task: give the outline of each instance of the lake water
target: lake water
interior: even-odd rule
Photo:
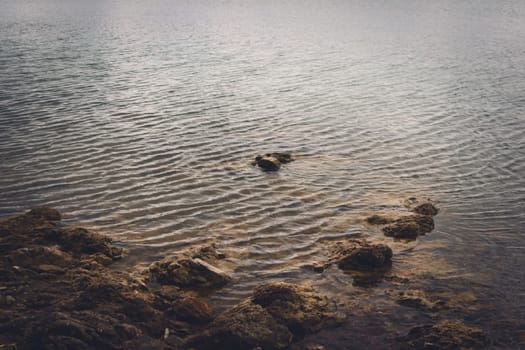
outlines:
[[[340,305],[357,304],[356,309],[373,308],[368,316],[357,316],[339,329],[322,333],[315,340],[330,349],[365,348],[388,348],[385,332],[401,334],[417,323],[433,319],[387,300],[387,283],[367,288],[353,286],[351,276],[334,269],[317,275],[302,266],[325,258],[328,242],[359,234],[392,245],[395,254],[392,274],[409,276],[417,287],[453,293],[470,292],[485,309],[448,317],[458,317],[483,328],[497,347],[517,347],[525,333],[525,2],[521,0],[263,1],[120,1],[0,0],[0,215],[10,215],[44,203],[63,211],[67,222],[101,230],[132,249],[134,263],[146,263],[195,245],[213,243],[229,256],[226,268],[234,275],[234,282],[209,298],[218,309],[235,303],[256,285],[267,280],[311,281],[317,288],[332,294]],[[412,196],[435,200],[441,209],[434,232],[411,243],[393,242],[376,229],[363,224],[363,218],[376,212],[404,211],[403,201]],[[299,157],[276,174],[264,173],[249,164],[255,155],[271,151],[290,151]],[[358,336],[352,329],[370,329]],[[519,330],[508,336],[506,329]]]

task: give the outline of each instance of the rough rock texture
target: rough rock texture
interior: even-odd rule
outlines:
[[[255,164],[265,171],[275,171],[279,170],[282,164],[286,164],[291,162],[294,160],[291,154],[287,153],[273,152],[275,153],[268,153],[264,155],[258,155],[255,159]]]
[[[187,296],[176,289],[155,292],[128,274],[109,269],[105,266],[122,257],[122,249],[112,245],[109,238],[80,228],[65,227],[60,224],[61,214],[52,208],[43,207],[34,209],[24,215],[0,220],[0,300],[4,301],[0,306],[0,344],[6,344],[17,349],[164,349],[167,345],[161,336],[171,329],[172,333],[187,334],[196,326],[211,320],[211,311],[205,302]]]
[[[166,284],[175,285],[180,287],[197,289],[204,288],[214,288],[221,287],[227,283],[232,279],[225,272],[200,258],[203,253],[190,256],[168,257],[159,262],[154,263],[150,266],[149,271],[153,279],[162,284]],[[214,254],[210,252],[203,252],[207,254]]]
[[[235,349],[246,350],[258,348],[269,350],[287,348],[292,342],[306,334],[316,332],[326,327],[336,326],[342,321],[342,317],[330,310],[330,301],[310,288],[305,286],[281,282],[273,282],[256,287],[251,297],[218,316],[201,335],[191,337],[186,344],[190,349]]]
[[[393,254],[391,248],[383,244],[371,244],[364,242],[345,242],[337,246],[335,255],[332,259],[336,262],[339,268],[344,269],[365,270],[365,271],[390,267]]]
[[[383,228],[383,231],[386,236],[397,238],[408,239],[415,239],[418,235],[423,235],[430,232],[434,229],[434,222],[431,216],[416,215],[402,217],[396,220],[390,225]]]
[[[472,349],[479,349],[484,342],[484,337],[482,331],[478,328],[466,324],[460,321],[454,320],[444,320],[434,324],[415,327],[410,330],[408,334],[400,338],[403,344],[403,349],[412,350],[420,349],[445,350]]]
[[[428,216],[434,216],[438,214],[439,210],[437,207],[436,207],[431,203],[423,203],[414,208],[413,211],[418,214]]]

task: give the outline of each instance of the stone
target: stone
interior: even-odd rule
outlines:
[[[199,335],[191,337],[186,341],[185,347],[189,349],[209,350],[224,349],[253,349],[259,347],[266,350],[286,349],[291,344],[293,336],[287,327],[273,318],[271,314],[261,306],[253,303],[249,300],[246,300],[219,315],[203,333]]]
[[[477,349],[482,348],[486,342],[481,329],[466,324],[461,321],[455,320],[443,320],[433,324],[415,327],[410,330],[408,334],[398,339],[403,345],[402,349],[413,350],[419,349],[436,350]]]
[[[44,219],[50,221],[61,221],[62,217],[62,216],[59,211],[53,208],[45,206],[40,206],[42,207],[37,207],[33,208],[29,211],[27,215],[35,218]]]
[[[274,318],[287,326],[294,335],[302,335],[317,332],[321,329],[338,325],[342,320],[341,315],[333,312],[329,309],[330,300],[315,291],[310,287],[305,285],[282,282],[274,282],[261,285],[255,288],[251,299],[253,303],[260,305],[266,309]]]
[[[419,205],[413,209],[414,212],[421,215],[430,216],[434,216],[438,214],[439,211],[440,210],[431,203],[424,203],[420,205]]]
[[[383,216],[377,215],[372,215],[366,219],[367,223],[368,223],[372,225],[383,225],[391,223],[393,220],[389,218]]]
[[[390,225],[383,228],[383,231],[386,236],[391,237],[403,239],[416,239],[419,235],[423,235],[430,232],[434,229],[434,222],[431,216],[416,215],[412,215],[397,219]]]
[[[162,284],[169,284],[186,288],[215,288],[220,287],[228,283],[232,278],[223,271],[199,258],[183,257],[168,257],[161,261],[155,263],[150,266],[149,271],[153,279]]]
[[[382,269],[391,266],[393,254],[391,248],[383,244],[370,244],[366,243],[360,244],[351,244],[339,245],[336,258],[338,267],[342,269],[365,270],[365,271],[369,270]]]
[[[281,167],[282,164],[286,164],[295,160],[290,153],[274,152],[273,153],[269,153],[262,155],[258,155],[255,159],[255,164],[265,171],[278,171]]]

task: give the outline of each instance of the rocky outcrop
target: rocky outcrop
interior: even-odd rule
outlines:
[[[367,271],[378,269],[382,269],[390,266],[393,254],[391,248],[383,244],[370,244],[364,241],[351,241],[347,242],[341,242],[337,245],[333,256],[331,260],[337,264],[340,269],[349,269]]]
[[[306,286],[281,282],[273,282],[256,287],[252,296],[218,316],[203,333],[197,336],[190,337],[186,343],[187,348],[201,350],[214,349],[235,349],[246,350],[259,348],[267,350],[285,349],[294,341],[307,334],[316,332],[324,328],[338,325],[344,318],[330,310],[330,300]]]
[[[255,164],[262,169],[266,171],[276,171],[280,169],[282,164],[286,164],[291,162],[294,160],[291,154],[287,153],[274,152],[256,156],[255,160]]]
[[[211,321],[213,312],[205,302],[185,294],[175,287],[154,290],[127,273],[115,271],[106,266],[122,257],[123,249],[113,245],[108,237],[80,228],[66,227],[60,223],[61,217],[59,212],[51,208],[41,207],[32,210],[25,214],[0,220],[0,344],[9,344],[16,349],[164,349],[174,337],[168,334],[190,334],[193,329]]]
[[[396,220],[390,225],[383,228],[383,231],[386,236],[402,239],[415,239],[419,236],[431,232],[434,228],[434,222],[431,216],[416,215],[402,217]]]

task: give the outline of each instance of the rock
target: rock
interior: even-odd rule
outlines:
[[[391,261],[393,254],[391,248],[383,244],[369,244],[367,243],[357,244],[349,242],[349,243],[339,245],[336,255],[333,259],[336,261],[339,268],[344,269],[362,270],[366,271],[369,270],[382,269],[391,265]]]
[[[281,168],[281,164],[277,158],[264,156],[263,157],[259,156],[257,157],[256,158],[256,164],[262,169],[266,171],[277,171]]]
[[[366,219],[367,223],[371,224],[372,225],[383,225],[391,223],[393,220],[389,218],[378,215],[372,215]]]
[[[232,349],[247,350],[259,347],[266,350],[286,349],[292,341],[293,336],[286,326],[278,322],[261,306],[253,303],[249,300],[245,300],[233,308],[226,311],[219,315],[203,333],[197,336],[190,337],[186,342],[185,347],[189,349],[209,350],[222,349]]]
[[[61,221],[62,217],[59,211],[53,208],[52,208],[45,206],[40,206],[42,207],[37,207],[33,208],[29,211],[27,215],[35,218],[42,219],[50,221]]]
[[[439,209],[435,207],[432,203],[424,203],[420,205],[419,205],[412,210],[418,214],[428,216],[434,216],[438,214],[439,210]]]
[[[251,298],[252,302],[263,307],[277,320],[286,325],[294,335],[301,335],[316,332],[324,328],[338,325],[342,320],[340,315],[329,310],[330,300],[316,292],[310,287],[299,284],[294,284],[282,282],[274,282],[261,285],[256,287]]]
[[[420,215],[413,215],[400,218],[396,220],[390,225],[383,228],[383,231],[386,236],[397,238],[406,239],[415,239],[418,235],[423,235],[430,232],[434,229],[434,222],[432,217]]]
[[[179,301],[175,302],[173,306],[168,310],[168,314],[173,316],[178,320],[193,323],[203,324],[212,321],[212,310],[208,304],[201,300],[193,297],[188,296]]]
[[[485,341],[482,331],[479,328],[468,325],[460,321],[454,320],[444,320],[431,325],[418,326],[411,329],[408,334],[398,339],[403,343],[402,349],[413,350],[426,349],[439,350],[476,349],[481,348]]]
[[[275,153],[268,153],[264,155],[258,155],[255,159],[255,164],[259,166],[262,169],[266,171],[275,171],[279,170],[282,164],[286,164],[291,162],[294,160],[291,154],[287,153],[273,152]]]
[[[187,288],[215,288],[223,286],[231,280],[231,277],[221,270],[199,258],[178,257],[168,257],[161,261],[155,263],[150,266],[149,271],[154,280],[162,284],[170,284]]]
[[[274,282],[261,285],[256,287],[251,297],[247,298],[236,306],[222,313],[211,323],[201,335],[191,337],[187,340],[186,347],[190,349],[208,350],[223,349],[232,349],[249,350],[259,348],[267,350],[285,349],[294,341],[306,334],[316,332],[324,328],[340,324],[343,318],[339,315],[329,310],[330,300],[306,286],[281,282]]]

